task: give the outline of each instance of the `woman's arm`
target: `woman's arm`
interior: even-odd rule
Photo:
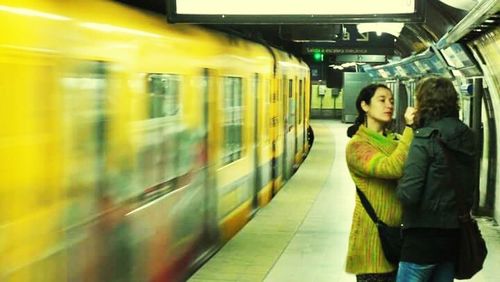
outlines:
[[[360,141],[352,140],[348,145],[346,149],[346,159],[350,170],[358,175],[363,176],[376,177],[386,179],[397,179],[401,177],[403,173],[403,167],[406,160],[410,144],[413,137],[413,133],[411,128],[405,128],[402,137],[399,142],[397,147],[390,156],[387,156],[374,147],[366,141]]]

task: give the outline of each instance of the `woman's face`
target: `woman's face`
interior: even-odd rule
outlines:
[[[371,99],[369,105],[363,102],[362,106],[365,111],[367,115],[368,122],[374,122],[384,125],[392,121],[393,107],[393,96],[390,90],[380,87],[376,89],[373,97]]]

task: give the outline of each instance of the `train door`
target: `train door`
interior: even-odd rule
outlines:
[[[74,226],[67,231],[68,240],[74,242],[81,240],[78,245],[72,246],[70,256],[84,252],[89,244],[93,244],[98,252],[79,261],[79,265],[70,266],[76,268],[87,269],[89,277],[104,281],[132,281],[133,251],[130,244],[131,232],[129,221],[123,220],[128,207],[122,204],[130,195],[132,168],[129,162],[125,161],[129,156],[126,151],[111,144],[122,142],[125,135],[115,131],[123,125],[120,119],[114,118],[123,100],[114,95],[121,90],[114,74],[110,72],[111,66],[108,62],[94,61],[77,61],[75,69],[64,76],[64,103],[66,124],[65,133],[67,156],[68,179],[72,179],[67,184],[68,196],[68,214],[72,215],[68,223]],[[80,224],[92,217],[92,225]],[[101,265],[109,265],[110,269],[104,270]],[[85,234],[89,237],[81,237],[74,234]],[[70,273],[79,273],[76,269]],[[123,266],[125,271],[119,270]]]
[[[294,89],[293,84],[293,79],[284,80],[285,87],[284,96],[284,106],[285,126],[284,130],[285,140],[285,153],[284,157],[285,161],[285,179],[289,179],[291,177],[293,170],[293,166],[295,155],[295,145],[296,141],[295,126],[295,102],[293,93]]]
[[[299,115],[302,122],[302,129],[301,127],[302,133],[302,137],[301,150],[305,155],[306,133],[307,131],[306,124],[305,104],[306,106],[305,98],[306,94],[305,96],[304,86],[305,82],[303,79],[299,80]]]
[[[64,92],[64,102],[66,126],[65,131],[65,140],[68,144],[66,154],[68,158],[67,163],[69,178],[73,179],[72,183],[68,183],[68,189],[79,190],[86,186],[85,190],[93,187],[95,197],[107,197],[106,186],[106,169],[107,141],[106,134],[110,122],[106,102],[108,98],[108,64],[101,62],[91,62],[83,61],[77,63],[77,67],[63,78]]]
[[[261,182],[261,176],[259,167],[260,161],[259,157],[261,148],[259,140],[259,105],[259,74],[255,72],[253,79],[253,90],[254,102],[253,109],[254,107],[253,118],[254,130],[253,147],[252,145],[254,163],[253,167],[254,179],[254,185],[253,206],[254,210],[258,208],[259,203],[258,198],[259,192],[262,187]]]
[[[0,281],[31,281],[36,279],[47,281],[64,281],[70,268],[64,247],[69,242],[61,230],[65,230],[62,225],[69,214],[65,212],[67,195],[61,188],[61,182],[65,180],[64,173],[61,128],[64,121],[61,117],[59,82],[61,70],[56,52],[43,52],[30,48],[21,48],[2,44],[0,48],[0,85],[2,100],[0,107],[0,113],[2,124],[0,131],[0,179],[1,183],[0,194]],[[5,15],[1,23],[5,23]],[[33,38],[38,43],[42,43]]]
[[[287,170],[287,166],[288,160],[287,162],[288,150],[287,146],[288,128],[288,113],[287,109],[288,97],[288,81],[286,75],[283,75],[282,82],[282,92],[280,93],[282,98],[282,117],[283,125],[282,129],[283,135],[282,149],[283,147],[282,158],[282,173],[283,181],[288,179],[287,174],[288,168]]]
[[[202,107],[203,111],[202,118],[202,148],[200,157],[202,165],[201,172],[204,176],[204,188],[205,194],[204,199],[204,213],[205,217],[204,222],[204,236],[207,246],[216,246],[215,242],[218,240],[217,207],[217,196],[215,170],[215,152],[213,151],[215,147],[215,140],[214,136],[215,132],[213,129],[216,125],[214,117],[216,107],[213,98],[216,93],[216,80],[213,71],[208,69],[204,69],[202,80]],[[211,254],[215,249],[209,249],[207,255]]]
[[[271,100],[272,110],[271,114],[272,116],[271,120],[272,130],[272,168],[271,177],[273,181],[273,194],[277,193],[281,186],[283,174],[284,157],[283,156],[283,147],[284,149],[283,132],[284,127],[281,122],[284,122],[282,95],[282,83],[277,74],[272,80],[272,87],[271,85],[272,93]]]
[[[271,137],[271,131],[273,127],[273,122],[271,117],[272,113],[271,93],[271,81],[269,77],[262,73],[259,77],[259,102],[258,109],[259,123],[258,127],[259,149],[258,165],[259,173],[259,184],[260,186],[258,196],[259,206],[263,206],[270,202],[272,195],[272,167],[273,153]]]
[[[298,109],[299,105],[298,100],[299,95],[298,92],[299,90],[296,84],[297,84],[297,77],[295,77],[295,79],[293,83],[294,84],[292,101],[293,99],[293,110],[295,114],[293,126],[294,138],[293,137],[294,143],[294,148],[293,152],[294,160],[293,162],[295,163],[295,158],[297,155],[299,143],[299,131],[298,124],[299,126],[299,121],[297,118]]]

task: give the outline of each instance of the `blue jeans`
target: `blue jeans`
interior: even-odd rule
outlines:
[[[396,282],[453,282],[454,274],[454,264],[451,262],[447,262],[435,264],[417,264],[403,261],[399,263],[398,273],[397,273]]]

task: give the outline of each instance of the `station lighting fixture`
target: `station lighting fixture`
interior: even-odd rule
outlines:
[[[213,0],[209,1],[203,0],[173,0],[175,5],[176,13],[180,14],[199,15],[357,15],[390,14],[411,14],[415,12],[415,0],[393,1],[395,0],[355,0],[343,1],[338,5],[336,1],[326,0],[310,0],[306,1],[300,0],[261,0],[245,1],[223,0]]]
[[[258,0],[246,1],[224,0],[166,0],[166,17],[168,22],[177,23],[218,24],[226,23],[247,24],[334,24],[358,23],[378,21],[412,23],[423,22],[425,18],[425,1],[421,0],[355,0],[343,1],[321,0]]]
[[[327,67],[329,67],[336,70],[343,70],[350,67],[354,67],[356,68],[360,65],[362,65],[366,63],[354,62],[346,62],[348,63],[344,63],[340,65],[338,65],[332,64]]]
[[[381,35],[381,33],[388,33],[394,36],[395,37],[399,37],[399,35],[401,31],[404,26],[404,23],[384,23],[378,22],[376,23],[363,23],[357,24],[358,33],[375,32],[377,33],[377,35]]]
[[[452,7],[463,10],[469,11],[480,2],[482,1],[480,0],[440,0],[440,2],[442,2]]]

